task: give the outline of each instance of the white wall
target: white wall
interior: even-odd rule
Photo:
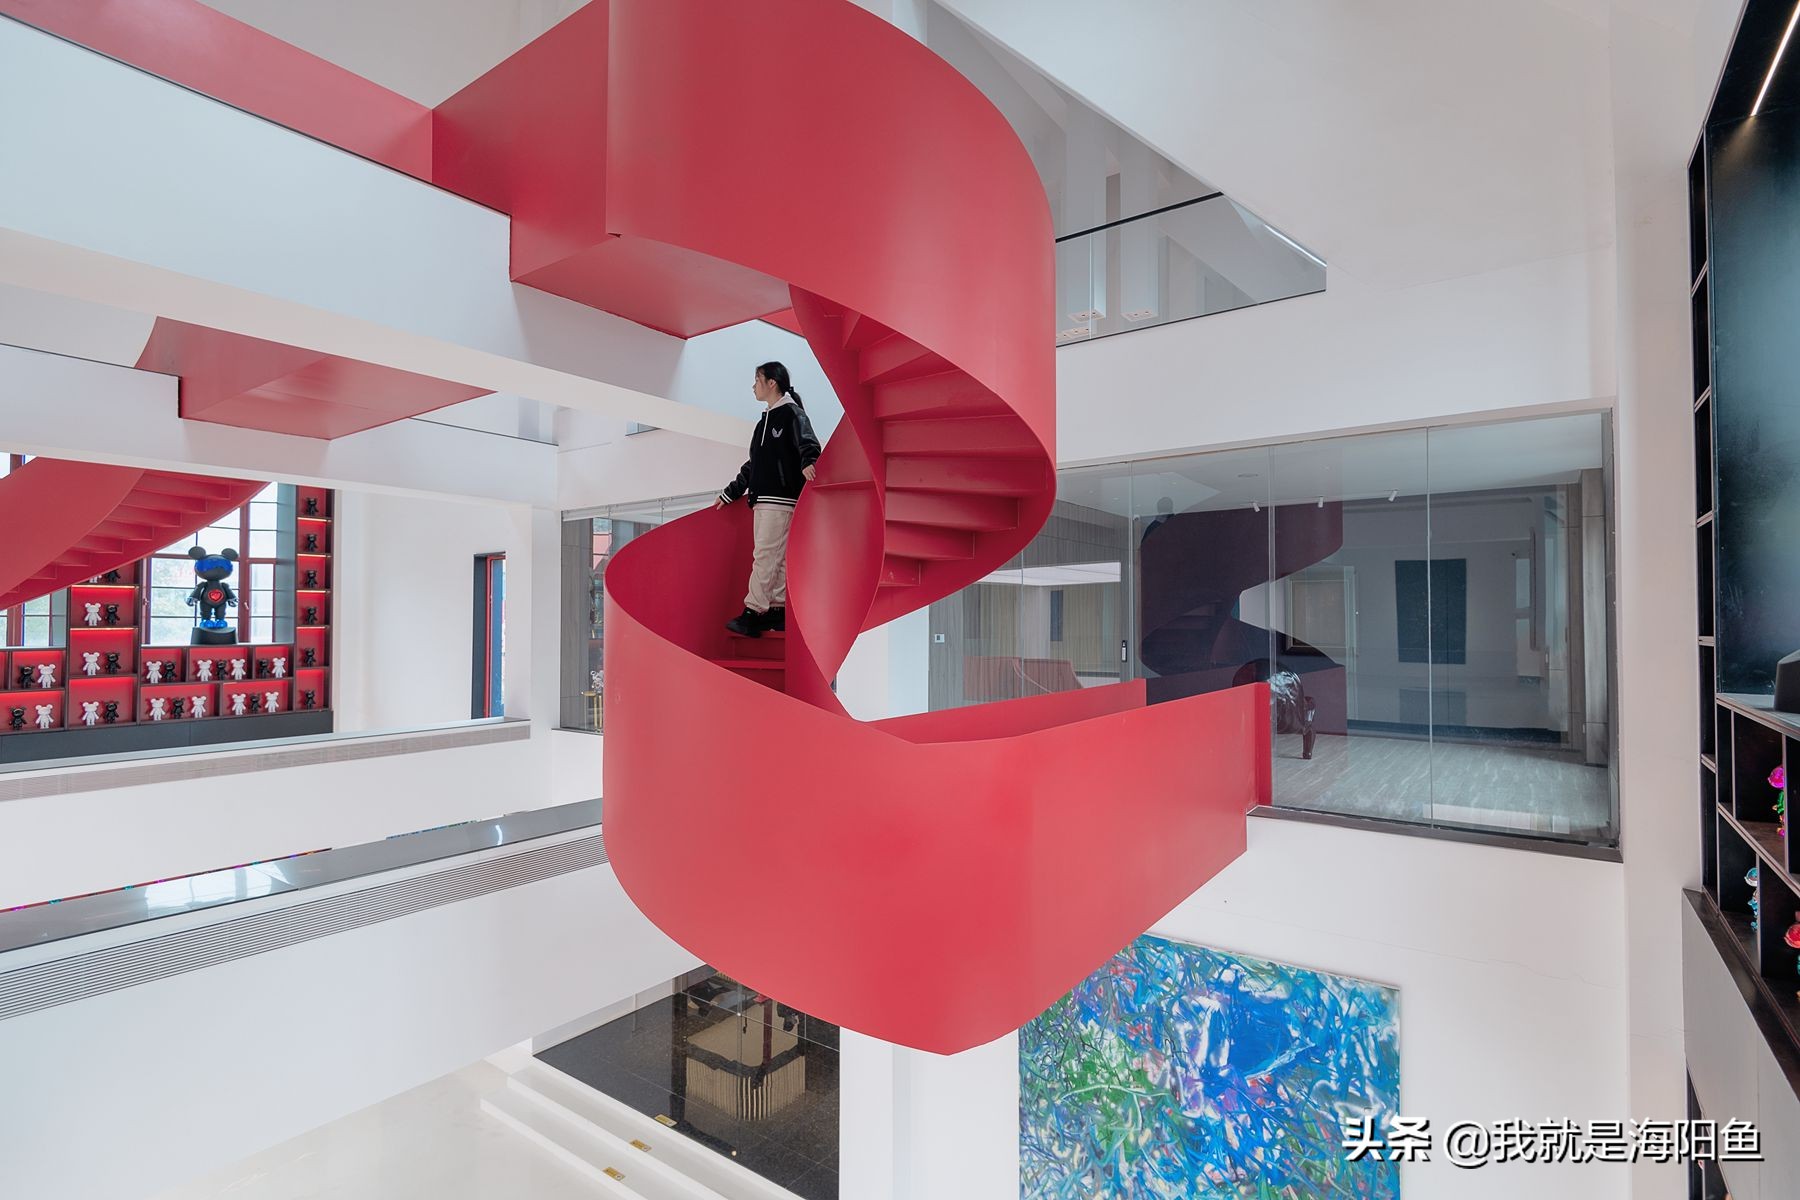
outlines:
[[[690,969],[697,964],[638,914],[607,866],[599,866],[210,968],[0,1022],[0,1061],[7,1065],[0,1093],[0,1195],[38,1200],[110,1200],[151,1195],[448,1072]]]
[[[536,630],[533,618],[534,568],[531,510],[523,507],[340,491],[335,522],[333,688],[339,728],[348,731],[399,729],[464,720],[471,718],[472,637],[476,618],[473,606],[473,568],[475,555],[499,552],[507,555],[505,609],[506,633],[505,697],[508,716],[533,716],[532,675],[534,635],[555,643],[556,629]]]

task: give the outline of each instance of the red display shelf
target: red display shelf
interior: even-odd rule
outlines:
[[[272,680],[250,681],[242,683],[224,683],[219,686],[219,715],[226,717],[283,713],[291,710],[291,680]],[[239,712],[233,698],[244,696],[243,711]]]
[[[296,586],[299,591],[329,591],[331,587],[331,560],[329,555],[319,554],[297,555],[296,566]]]
[[[61,690],[15,690],[0,690],[0,734],[40,730],[46,728],[62,728],[65,693]],[[50,723],[47,727],[40,724],[38,710],[43,705],[50,709]],[[13,727],[16,719],[18,728]]]
[[[68,677],[66,653],[60,648],[42,648],[38,649],[19,649],[12,651],[8,661],[0,664],[6,670],[0,679],[0,688],[22,691],[60,689],[65,686]],[[52,668],[47,689],[40,667],[46,665]]]
[[[251,678],[255,681],[290,679],[295,673],[296,658],[292,645],[254,645],[250,647],[251,665]]]
[[[296,623],[298,628],[309,628],[324,627],[330,625],[330,613],[332,598],[328,592],[317,592],[313,593],[296,593]]]
[[[133,625],[120,627],[82,628],[72,626],[67,634],[71,680],[122,676],[135,679],[137,668],[137,631]],[[88,653],[97,656],[90,664]],[[108,655],[117,655],[116,659],[109,659]]]
[[[310,627],[297,630],[295,640],[295,670],[302,670],[311,667],[324,667],[329,665],[329,635],[326,627]],[[307,651],[313,651],[309,661]]]
[[[293,703],[297,710],[320,709],[329,708],[329,668],[303,668],[295,674]],[[309,690],[312,694],[312,702],[308,705],[305,695]]]
[[[69,686],[67,708],[70,726],[87,726],[88,712],[84,706],[90,702],[98,706],[94,711],[94,725],[132,723],[136,716],[135,699],[136,684],[134,675],[74,679]],[[117,704],[116,717],[111,723],[105,720],[107,703]]]
[[[138,616],[137,586],[128,584],[112,585],[84,584],[69,587],[68,623],[71,632],[82,629],[118,629],[135,630]]]
[[[246,645],[224,645],[220,646],[192,646],[187,649],[187,681],[204,683],[249,682],[252,678],[253,667],[250,660],[250,647]],[[241,681],[232,666],[233,663],[242,663]]]
[[[161,720],[191,720],[214,716],[217,712],[217,689],[211,685],[176,683],[178,684],[144,685],[138,689],[138,721],[157,722],[155,700],[163,700]]]
[[[330,489],[308,486],[296,486],[296,514],[302,519],[316,519],[329,520],[332,514],[333,494]]]
[[[137,671],[140,681],[146,686],[184,682],[184,669],[187,647],[145,647],[140,649],[140,659]],[[152,671],[152,664],[160,665],[160,671]]]
[[[296,553],[329,555],[332,548],[332,529],[330,520],[300,518],[297,523]]]

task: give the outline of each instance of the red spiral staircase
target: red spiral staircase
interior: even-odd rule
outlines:
[[[870,723],[850,719],[831,684],[858,634],[974,583],[1021,550],[1046,520],[1056,496],[1052,229],[1041,184],[1017,136],[973,86],[914,39],[845,0],[595,0],[429,114],[429,154],[404,99],[358,100],[382,114],[363,137],[283,104],[282,118],[512,215],[511,278],[682,336],[790,308],[845,410],[794,517],[786,637],[732,639],[721,625],[740,603],[750,560],[749,514],[743,505],[694,514],[632,541],[607,568],[605,821],[609,852],[621,884],[657,926],[711,965],[816,1016],[898,1043],[948,1054],[994,1039],[1029,1020],[1243,851],[1246,810],[1268,795],[1268,690],[1259,684],[1149,706],[1142,681]],[[204,24],[210,37],[150,40],[144,54],[188,85],[254,109],[267,78],[245,83],[247,59],[325,87],[333,73],[258,33],[187,0],[144,0],[134,22],[111,17],[115,4],[0,0],[9,9],[129,58],[143,30]],[[143,22],[144,7],[180,11],[180,22]],[[409,131],[397,150],[380,140],[390,128]],[[206,361],[168,365],[191,381]]]
[[[87,580],[150,555],[206,527],[243,504],[264,487],[265,483],[38,457],[0,479],[0,511],[8,516],[0,537],[0,610]]]

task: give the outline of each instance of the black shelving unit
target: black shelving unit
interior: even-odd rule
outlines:
[[[1725,601],[1735,607],[1732,625],[1721,623],[1721,583],[1739,587],[1740,581],[1723,577],[1730,561],[1720,550],[1733,518],[1751,520],[1721,498],[1758,485],[1756,479],[1721,478],[1721,471],[1743,471],[1737,460],[1721,460],[1718,414],[1729,412],[1738,429],[1753,416],[1762,382],[1740,364],[1729,378],[1744,382],[1746,399],[1720,385],[1715,286],[1725,283],[1713,262],[1708,131],[1689,163],[1695,491],[1695,538],[1700,718],[1697,747],[1703,888],[1734,936],[1736,948],[1798,1049],[1800,1045],[1800,953],[1786,944],[1785,933],[1800,922],[1800,857],[1776,807],[1783,794],[1768,781],[1777,767],[1800,771],[1800,716],[1774,712],[1768,695],[1721,690],[1721,677],[1744,678],[1745,638],[1733,638],[1745,625],[1742,594]]]

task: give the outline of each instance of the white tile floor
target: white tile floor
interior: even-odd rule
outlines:
[[[1278,806],[1399,820],[1491,828],[1498,832],[1527,832],[1579,836],[1606,829],[1610,822],[1611,794],[1608,770],[1584,764],[1575,754],[1553,747],[1415,740],[1356,733],[1349,736],[1318,736],[1313,760],[1303,760],[1300,735],[1280,735],[1276,737],[1275,796]]]
[[[505,1073],[482,1062],[307,1133],[187,1185],[163,1193],[155,1200],[593,1200],[597,1188],[480,1112],[480,1098],[505,1086]]]

